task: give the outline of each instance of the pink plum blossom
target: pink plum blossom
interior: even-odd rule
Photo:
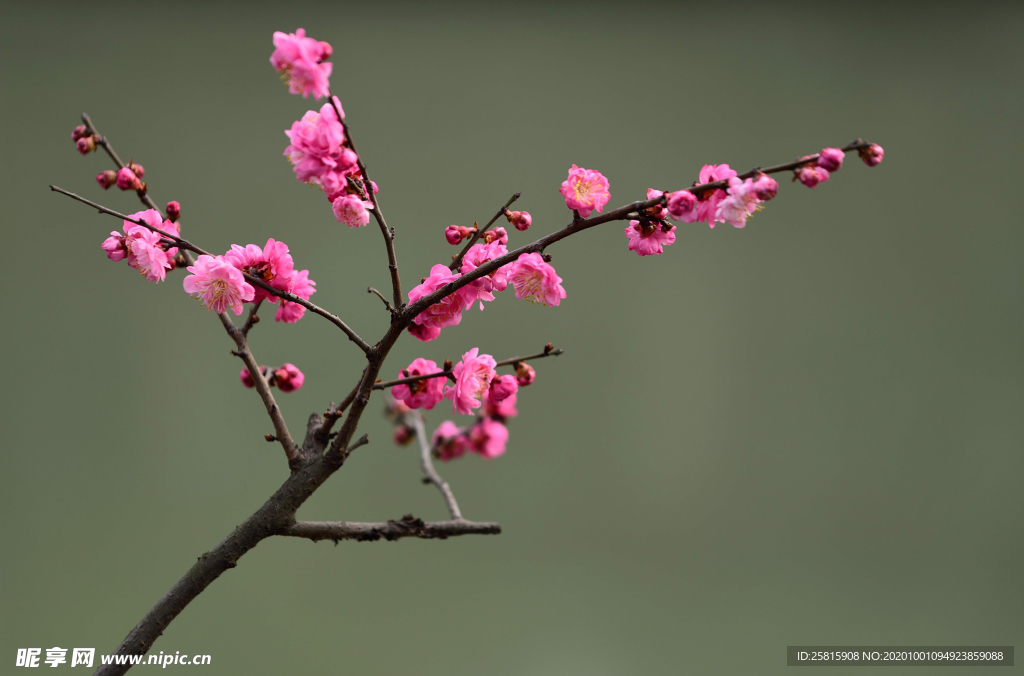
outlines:
[[[141,184],[138,177],[132,170],[127,167],[123,167],[116,173],[115,184],[122,190],[137,190],[141,188]]]
[[[494,377],[491,382],[489,390],[489,399],[496,404],[499,404],[510,396],[517,393],[519,387],[516,377],[512,375],[503,375]]]
[[[125,242],[125,236],[117,231],[112,231],[109,236],[101,245],[107,256],[110,260],[117,261],[123,260],[127,255],[127,250]]]
[[[517,230],[524,231],[528,229],[532,223],[532,217],[529,212],[523,211],[513,211],[509,212],[506,212],[506,218]]]
[[[166,271],[173,268],[173,255],[161,247],[161,235],[143,226],[135,226],[128,231],[125,241],[127,252],[128,264],[139,271],[147,280],[157,282],[164,281],[166,277]]]
[[[309,270],[303,270],[295,273],[287,291],[305,300],[309,300],[310,296],[316,292],[314,281],[309,279]],[[275,321],[287,323],[294,323],[303,317],[306,311],[305,306],[282,298],[275,314]]]
[[[460,244],[462,240],[471,236],[477,229],[452,224],[445,229],[445,237],[449,244],[454,245]]]
[[[466,274],[486,263],[507,253],[507,247],[498,241],[494,241],[490,243],[476,243],[467,251],[461,266],[461,273]],[[477,298],[480,302],[480,309],[483,309],[483,301],[489,301],[494,300],[493,292],[506,290],[508,282],[508,266],[502,266],[490,274],[476,280],[466,288],[474,287],[477,291]]]
[[[291,142],[283,152],[292,164],[297,180],[319,186],[330,194],[341,191],[347,183],[346,173],[357,169],[356,165],[358,158],[352,150],[344,146],[345,138],[344,129],[332,105],[329,101],[323,105],[319,112],[308,111],[285,132]],[[334,101],[340,111],[340,103],[335,96]]]
[[[778,184],[776,180],[764,173],[761,173],[754,178],[754,186],[757,197],[764,202],[775,198],[778,192]]]
[[[203,254],[198,257],[194,265],[187,268],[188,272],[193,273],[183,278],[183,287],[186,292],[197,298],[201,299],[208,308],[220,314],[230,308],[235,315],[240,315],[243,310],[243,303],[253,300],[255,289],[246,282],[241,272],[224,258]]]
[[[440,336],[441,328],[432,326],[420,325],[421,324],[411,323],[407,328],[410,334],[420,341],[427,342],[431,341]]]
[[[661,220],[665,219],[668,215],[666,206],[663,204],[657,204],[644,210],[644,214],[652,218]],[[647,200],[664,196],[664,192],[656,189],[648,188],[647,191]]]
[[[814,165],[805,165],[796,170],[796,178],[808,188],[813,188],[820,184],[829,180],[830,176],[830,172],[824,168]]]
[[[465,429],[458,427],[453,421],[445,420],[434,432],[432,436],[432,445],[436,450],[439,459],[445,461],[460,457],[465,453],[469,443],[465,436]]]
[[[845,157],[845,153],[840,149],[836,148],[825,148],[820,151],[817,161],[818,166],[830,172],[834,172],[841,168],[843,161]]]
[[[533,367],[524,362],[518,362],[515,366],[517,383],[521,387],[527,386],[533,383],[536,377],[536,373]]]
[[[478,298],[478,290],[467,286],[445,297],[419,314],[414,320],[416,324],[437,329],[437,334],[429,337],[433,332],[414,333],[420,340],[431,340],[439,335],[441,328],[460,324],[462,316],[462,311]],[[438,264],[432,267],[430,275],[420,284],[409,291],[408,295],[410,304],[414,303],[449,283],[453,282],[461,276],[442,264]]]
[[[444,396],[443,392],[445,377],[433,377],[410,383],[397,385],[392,388],[391,393],[394,398],[403,402],[410,408],[415,409],[422,408],[428,410],[432,410],[436,404],[442,400]],[[434,361],[421,358],[417,358],[405,369],[399,373],[399,378],[413,377],[437,373],[442,371]]]
[[[506,398],[499,402],[495,402],[490,399],[490,391],[485,392],[484,401],[484,410],[487,416],[496,418],[502,420],[517,416],[518,412],[516,408],[517,398],[517,393],[513,393]]]
[[[495,242],[505,245],[508,243],[508,238],[507,231],[502,227],[496,227],[484,233],[483,238],[485,243],[489,244]]]
[[[469,434],[469,438],[472,450],[488,460],[501,456],[505,452],[509,434],[505,424],[490,418],[484,418],[472,427]]]
[[[561,299],[567,298],[565,290],[561,285],[562,280],[556,273],[554,268],[543,260],[542,256],[537,253],[524,253],[510,267],[508,278],[515,288],[516,298],[548,306],[559,306]]]
[[[676,226],[669,226],[667,229],[658,223],[643,223],[637,220],[631,220],[629,225],[624,232],[629,240],[628,249],[635,252],[640,256],[656,255],[663,253],[663,246],[674,244],[676,237],[675,232]]]
[[[560,192],[565,199],[567,207],[578,212],[581,217],[588,218],[594,210],[602,212],[610,197],[608,180],[600,172],[579,167],[573,164],[568,173],[568,177],[561,185]]]
[[[300,28],[293,34],[286,34],[282,32],[275,32],[273,38],[275,50],[269,59],[276,70],[288,77],[289,91],[294,94],[302,94],[305,99],[311,94],[318,99],[329,94],[329,80],[332,70],[332,64],[324,61],[333,53],[330,44],[306,37],[304,29]]]
[[[882,162],[884,157],[884,150],[879,144],[870,144],[868,147],[859,149],[858,153],[863,162],[870,167],[876,166]]]
[[[445,389],[444,396],[453,401],[453,408],[458,414],[469,415],[475,409],[482,405],[481,399],[495,376],[496,360],[490,355],[479,355],[479,348],[474,348],[464,354],[462,360],[452,368],[456,383]]]
[[[713,229],[719,203],[726,197],[726,191],[719,189],[701,191],[697,196],[696,208],[679,220],[686,222],[707,222]],[[737,176],[737,172],[731,169],[727,163],[720,165],[704,165],[699,173],[699,179],[695,186],[727,179]]]
[[[731,224],[735,227],[744,228],[748,217],[760,209],[761,200],[758,196],[758,187],[752,179],[741,180],[735,177],[729,179],[728,196],[720,202],[716,215],[717,220]]]
[[[343,222],[351,228],[361,227],[368,224],[370,217],[368,210],[372,210],[373,206],[372,202],[362,200],[357,195],[345,195],[334,200],[333,205],[333,212],[338,222]]]
[[[273,375],[275,384],[282,392],[287,393],[300,389],[304,382],[304,375],[297,367],[290,363],[286,363],[274,371]]]
[[[677,221],[692,222],[692,220],[687,220],[689,216],[693,211],[697,202],[696,196],[688,190],[680,190],[668,194],[667,199],[667,210],[670,218]]]
[[[222,258],[244,273],[260,279],[276,289],[283,291],[290,291],[295,275],[294,264],[287,245],[270,237],[262,249],[253,243],[243,247],[234,243]],[[262,288],[256,287],[253,302],[266,299],[275,304],[279,299]]]

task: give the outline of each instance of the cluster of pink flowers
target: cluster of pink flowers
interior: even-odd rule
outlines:
[[[164,219],[158,211],[150,209],[130,214],[132,221],[125,220],[123,226],[123,234],[113,230],[101,246],[108,258],[114,261],[126,260],[129,266],[138,271],[149,281],[160,282],[165,280],[167,271],[175,267],[174,258],[178,250],[159,234],[148,228],[133,221],[142,221],[152,227],[174,236],[180,236],[180,227],[176,222]]]
[[[302,318],[307,308],[299,303],[281,299],[264,288],[248,284],[244,275],[249,275],[280,291],[289,293],[307,301],[316,290],[314,281],[310,280],[308,270],[296,271],[287,245],[270,237],[264,247],[253,244],[242,246],[234,245],[222,256],[200,255],[194,266],[186,268],[191,274],[182,280],[185,291],[202,300],[208,308],[219,313],[229,309],[236,315],[241,315],[243,303],[266,300],[272,303],[280,303],[275,315],[275,321],[293,323]]]
[[[281,32],[274,32],[273,41],[275,49],[270,58],[271,63],[287,82],[290,93],[301,94],[305,99],[310,95],[317,99],[330,95],[329,78],[332,72],[332,64],[326,61],[331,55],[333,50],[330,44],[306,37],[304,29],[298,28],[295,33],[288,34]]]
[[[278,387],[281,391],[286,393],[295,391],[301,388],[304,382],[305,376],[296,366],[290,363],[286,363],[271,372],[265,365],[258,368],[265,379],[270,387]],[[239,377],[244,387],[253,388],[255,383],[251,373],[247,367],[243,367],[240,372]]]
[[[586,169],[573,164],[569,171],[567,179],[561,185],[560,192],[563,196],[567,207],[578,212],[581,217],[588,218],[594,210],[602,212],[610,197],[608,179],[598,171]]]
[[[448,460],[463,456],[467,452],[474,452],[485,458],[495,458],[505,453],[509,434],[506,424],[508,419],[519,415],[516,406],[519,387],[530,385],[535,379],[535,369],[522,362],[516,364],[516,375],[498,376],[495,372],[494,359],[489,355],[481,355],[476,347],[465,354],[462,360],[452,371],[456,384],[446,389],[445,396],[451,399],[457,413],[472,414],[474,410],[483,408],[475,422],[469,427],[461,427],[451,420],[444,420],[431,437],[437,458]]]

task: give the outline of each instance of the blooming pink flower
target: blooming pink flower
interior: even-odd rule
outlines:
[[[569,171],[568,178],[561,185],[560,192],[564,197],[568,208],[578,211],[581,217],[588,218],[594,210],[602,212],[610,197],[608,180],[600,172],[579,167],[573,164]]]
[[[876,166],[882,162],[884,157],[884,149],[879,145],[875,144],[871,144],[865,148],[861,148],[858,153],[863,162],[870,167]]]
[[[141,188],[141,184],[138,177],[132,170],[127,167],[123,167],[118,170],[115,181],[117,186],[123,190],[137,190]]]
[[[274,371],[274,380],[277,387],[284,393],[295,391],[301,388],[304,382],[304,375],[297,367],[290,363],[286,363]]]
[[[291,142],[283,152],[293,165],[293,170],[298,181],[321,185],[325,176],[331,171],[343,171],[356,163],[349,155],[343,155],[344,130],[330,102],[322,106],[319,112],[307,111],[301,119],[293,123],[291,128],[285,132]]]
[[[439,459],[446,461],[463,456],[468,446],[468,441],[465,436],[465,429],[459,427],[449,420],[445,420],[434,432],[432,436],[432,445],[437,451]]]
[[[760,173],[754,180],[754,187],[757,198],[763,201],[767,201],[775,198],[778,191],[778,184],[776,180],[766,174]]]
[[[505,425],[498,421],[490,418],[484,418],[472,427],[469,434],[471,449],[485,458],[492,459],[501,455],[505,452],[509,434]]]
[[[330,44],[305,37],[305,30],[300,28],[293,34],[286,34],[282,32],[275,32],[273,38],[275,49],[270,58],[273,67],[279,72],[288,75],[289,91],[294,94],[302,94],[305,99],[311,94],[318,99],[329,94],[329,80],[332,70],[332,64],[323,61],[331,56],[332,50]]]
[[[668,214],[666,206],[663,204],[657,204],[644,210],[644,215],[648,216],[655,219],[663,219],[667,218]],[[648,188],[647,191],[647,200],[663,196],[665,192],[656,189]]]
[[[147,280],[156,282],[165,281],[166,271],[173,268],[172,261],[173,255],[163,249],[160,242],[162,237],[155,232],[142,226],[135,226],[128,231],[125,241],[127,252],[128,264],[139,271]]]
[[[825,148],[820,151],[817,162],[818,166],[830,172],[834,172],[841,168],[843,161],[845,157],[845,153],[840,149],[836,148]]]
[[[479,294],[478,290],[468,285],[449,295],[420,313],[414,320],[415,324],[439,329],[445,327],[460,324],[463,310],[476,300]],[[432,267],[430,275],[420,284],[408,292],[410,305],[449,283],[458,279],[461,275],[450,271],[448,267],[442,264],[438,264]],[[422,340],[431,340],[434,338],[425,338],[433,332],[423,332],[417,335],[414,331],[414,335]]]
[[[186,292],[202,300],[209,309],[221,313],[230,308],[235,315],[240,315],[243,310],[242,303],[253,300],[255,292],[254,288],[246,282],[240,270],[222,257],[203,254],[198,257],[194,265],[187,268],[191,274],[183,278],[183,287]]]
[[[254,244],[249,244],[244,247],[233,243],[231,249],[222,257],[233,266],[246,274],[253,276],[282,291],[289,291],[294,280],[294,264],[287,245],[270,238],[262,249]],[[256,287],[254,302],[266,299],[273,303],[278,302],[278,297],[272,295],[262,288]]]
[[[548,306],[557,306],[566,297],[566,293],[561,284],[562,279],[557,275],[553,267],[544,261],[541,255],[537,253],[526,253],[521,255],[510,267],[508,278],[515,288],[516,298]]]
[[[758,196],[758,187],[752,179],[741,180],[734,177],[729,179],[728,196],[720,202],[716,214],[716,219],[733,225],[738,228],[745,227],[747,218],[759,209],[762,200]]]
[[[702,191],[696,196],[697,200],[696,208],[678,220],[686,222],[707,222],[712,229],[715,224],[715,219],[719,203],[726,197],[726,191],[719,189]],[[699,174],[699,181],[694,185],[699,185],[731,178],[736,176],[737,172],[731,169],[727,163],[720,165],[704,165]]]
[[[517,230],[524,231],[528,229],[532,223],[532,217],[529,212],[521,211],[513,211],[509,212],[506,212],[506,218]]]
[[[625,234],[629,240],[628,249],[635,252],[640,256],[656,255],[663,253],[663,247],[673,244],[676,238],[675,234],[676,226],[670,226],[667,230],[657,223],[643,223],[637,220],[631,220],[629,226],[625,228]]]
[[[309,270],[303,270],[295,273],[290,286],[287,290],[291,293],[305,300],[309,300],[310,296],[316,292],[314,281],[309,280]],[[305,315],[306,308],[301,304],[282,299],[275,314],[275,321],[287,323],[295,323]]]
[[[101,245],[107,256],[110,260],[117,261],[123,260],[127,255],[127,250],[125,242],[125,236],[116,231],[112,231],[109,236]]]
[[[506,254],[507,250],[506,246],[498,241],[494,241],[490,243],[475,243],[467,252],[461,266],[461,272],[465,274],[490,261]],[[483,301],[494,301],[493,291],[502,291],[507,288],[508,280],[508,266],[502,266],[490,274],[476,280],[466,288],[474,287],[478,292],[476,299],[480,301],[480,309],[483,309]]]
[[[516,392],[499,402],[491,401],[489,389],[485,394],[483,401],[485,414],[490,417],[493,417],[502,420],[517,416],[518,412],[516,408],[517,398]]]
[[[430,411],[444,396],[443,392],[445,377],[434,377],[406,384],[396,385],[391,390],[392,396],[397,400],[403,401],[408,407],[413,409],[422,408]],[[434,361],[421,358],[417,358],[405,369],[399,373],[399,378],[420,376],[442,372]]]
[[[533,383],[536,377],[536,373],[533,367],[524,362],[519,362],[515,365],[516,373],[516,379],[519,386],[524,387]]]
[[[490,355],[478,355],[478,348],[474,348],[463,355],[462,360],[454,366],[453,373],[455,380],[455,385],[445,388],[444,397],[453,400],[453,409],[458,413],[466,415],[471,414],[473,409],[479,408],[482,404],[481,399],[495,375],[496,360]]]
[[[796,170],[796,176],[807,188],[815,188],[819,183],[823,183],[829,180],[830,176],[830,172],[822,167],[814,165],[804,165]]]
[[[351,228],[360,227],[367,225],[370,217],[368,210],[374,209],[372,202],[362,200],[357,195],[345,195],[334,200],[333,205],[333,212],[338,222],[343,222]]]
[[[496,376],[492,379],[489,390],[489,399],[496,404],[499,404],[510,396],[517,393],[519,387],[516,377],[512,375],[504,375],[500,376]]]
[[[697,204],[697,199],[695,195],[688,190],[680,190],[668,194],[667,199],[667,210],[670,218],[677,221],[692,222],[693,219],[687,220]]]

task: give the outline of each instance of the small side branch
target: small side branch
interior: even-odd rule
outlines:
[[[81,118],[83,122],[91,133],[95,135],[99,138],[99,144],[118,167],[119,169],[127,167],[115,151],[107,138],[100,133],[88,114],[83,112]],[[161,211],[154,201],[147,192],[136,191],[141,202],[149,208],[157,211]]]
[[[408,416],[411,420],[420,448],[421,467],[427,479],[440,491],[446,502],[451,518],[456,522],[464,521],[455,497],[448,484],[441,477],[433,466],[432,457],[432,449],[430,440],[426,433],[422,416],[419,411],[415,411]]]
[[[390,313],[394,314],[395,310],[391,304],[381,292],[373,287],[368,287],[366,292],[376,295],[384,303],[385,307]]]
[[[398,385],[405,384],[438,377],[454,377],[453,370],[443,370],[435,373],[423,375],[407,377],[389,381],[378,382],[373,385],[373,389],[379,390],[389,388]],[[548,344],[543,352],[523,357],[515,357],[495,362],[497,367],[512,365],[522,362],[561,355],[564,351],[561,349],[555,349]]]
[[[425,522],[407,515],[400,520],[375,523],[337,521],[327,522],[299,521],[278,534],[284,536],[302,538],[314,541],[327,540],[338,541],[345,540],[368,541],[386,540],[393,541],[404,538],[437,539],[476,534],[501,534],[501,527],[499,523],[473,522],[464,520],[432,522]]]

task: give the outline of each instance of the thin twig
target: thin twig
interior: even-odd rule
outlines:
[[[422,416],[419,411],[414,411],[405,417],[410,418],[417,437],[420,448],[420,457],[422,470],[429,481],[440,491],[446,502],[451,518],[455,521],[463,521],[462,515],[454,495],[446,481],[442,478],[433,466],[431,442],[426,433]]]
[[[398,385],[410,383],[433,378],[444,377],[454,377],[453,370],[442,370],[434,373],[422,375],[406,377],[394,380],[375,383],[372,389],[379,390],[384,389]],[[536,354],[523,357],[516,357],[503,360],[496,362],[496,366],[500,366],[513,365],[517,363],[548,357],[561,355],[564,351],[561,349],[552,349]]]
[[[261,298],[260,300],[252,304],[245,322],[241,329],[243,336],[247,337],[248,331],[252,328],[254,324],[260,322],[257,313],[264,299]]]
[[[121,159],[115,151],[107,138],[100,133],[88,114],[83,112],[81,118],[89,130],[99,138],[98,142],[108,155],[112,159],[119,169],[127,166]],[[148,191],[144,192],[136,191],[137,195],[144,205],[159,212],[160,210],[153,199],[149,196]]]
[[[373,348],[365,341],[339,317],[309,301],[293,294],[276,288],[259,278],[244,272],[242,273],[247,282],[264,290],[272,295],[303,306],[315,313],[329,320],[344,332],[352,342],[356,344],[365,353],[369,353]],[[51,190],[65,195],[94,208],[102,214],[106,214],[147,228],[160,235],[179,248],[189,250],[202,255],[214,255],[182,238],[152,226],[142,220],[133,218],[98,204],[76,194],[58,187],[51,185]]]
[[[507,212],[509,206],[521,197],[521,192],[516,192],[497,212],[483,228],[478,228],[461,252],[454,257],[452,263],[448,266],[450,270],[454,271],[458,270],[463,259],[470,249],[497,220]]]
[[[366,292],[374,294],[381,299],[384,304],[386,308],[390,313],[394,313],[395,311],[393,307],[384,295],[378,290],[373,287],[368,287]]]
[[[377,523],[343,522],[322,522],[299,521],[283,531],[278,535],[308,539],[314,541],[329,540],[336,541],[345,540],[368,541],[386,540],[392,541],[404,538],[438,539],[475,534],[501,534],[501,526],[497,523],[483,523],[460,520],[433,522],[426,522],[409,517],[400,520]]]

